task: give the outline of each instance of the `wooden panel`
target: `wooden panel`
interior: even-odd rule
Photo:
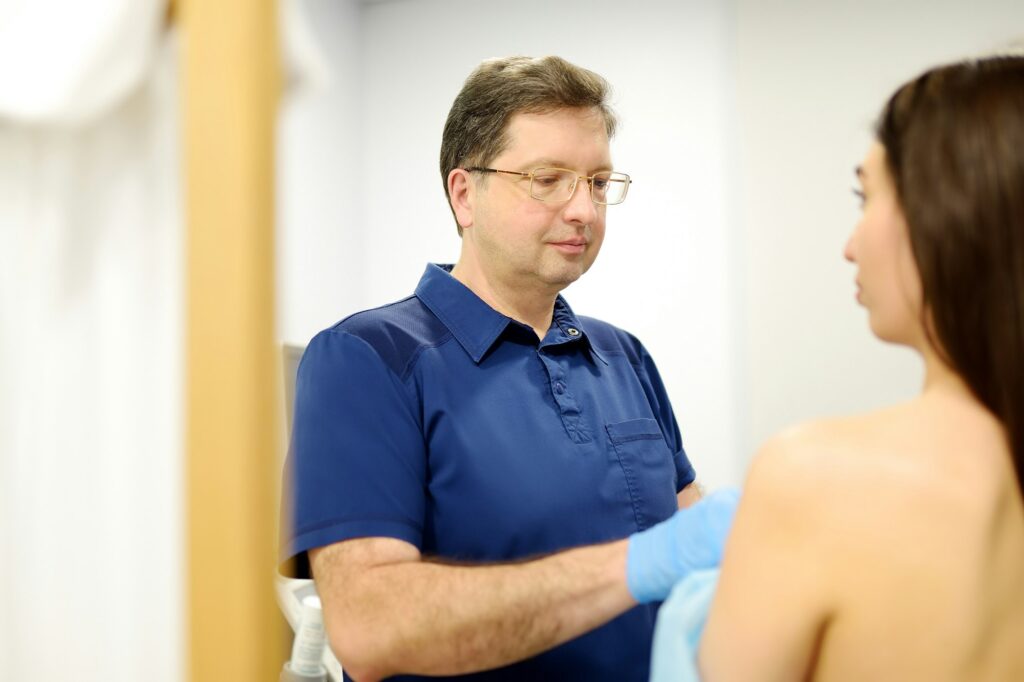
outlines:
[[[188,283],[187,355],[188,635],[190,681],[275,680],[287,655],[272,589],[275,551],[278,427],[277,360],[274,342],[274,127],[279,88],[276,6],[273,0],[178,0],[176,12],[183,39],[183,87]]]

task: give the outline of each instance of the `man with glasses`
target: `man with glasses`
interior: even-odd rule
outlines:
[[[685,573],[716,564],[736,500],[712,496],[681,512],[699,497],[676,421],[656,367],[638,339],[608,324],[576,315],[558,293],[589,270],[603,242],[607,207],[625,201],[632,180],[613,168],[608,143],[616,127],[603,78],[556,57],[485,61],[470,75],[451,108],[442,138],[441,174],[463,246],[456,265],[429,265],[413,297],[352,316],[314,337],[300,365],[286,491],[292,497],[282,550],[299,576],[311,571],[323,602],[328,639],[347,673],[360,680],[404,674],[498,680],[570,679],[646,680],[656,605]]]

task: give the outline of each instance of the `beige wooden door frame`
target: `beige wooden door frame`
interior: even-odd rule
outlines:
[[[188,679],[194,682],[275,681],[286,656],[282,620],[276,611],[272,582],[274,567],[280,409],[274,331],[274,132],[280,80],[276,2],[272,0],[178,0],[172,10],[182,36],[182,97],[187,239],[187,374],[186,378],[187,614]]]

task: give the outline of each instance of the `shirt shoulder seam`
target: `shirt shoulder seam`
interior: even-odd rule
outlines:
[[[425,351],[441,347],[450,342],[454,337],[450,329],[447,329],[445,335],[435,343],[418,345],[416,350],[411,356],[399,378],[404,384],[412,373],[419,359]]]
[[[344,317],[329,328],[331,330],[346,331],[338,328],[350,319],[366,313],[382,310],[405,303],[411,299],[418,298],[413,294],[402,299],[378,306],[354,312]]]
[[[326,330],[333,334],[343,334],[359,341],[370,349],[387,369],[398,378],[404,386],[417,361],[425,350],[441,347],[447,343],[454,337],[449,325],[429,306],[415,293],[398,301],[360,311],[347,316]],[[375,346],[361,336],[351,332],[341,326],[349,319],[363,313],[381,310],[402,304],[412,299],[416,299],[421,302],[430,314],[438,318],[445,327],[445,332],[436,342],[430,343],[417,344],[416,348],[404,365],[401,373],[396,373],[380,354]]]

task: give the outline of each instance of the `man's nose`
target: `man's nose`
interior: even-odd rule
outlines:
[[[574,192],[566,206],[564,213],[565,219],[569,222],[577,222],[584,225],[589,224],[595,221],[597,216],[597,208],[592,199],[590,190],[589,181],[585,178],[579,178]]]

